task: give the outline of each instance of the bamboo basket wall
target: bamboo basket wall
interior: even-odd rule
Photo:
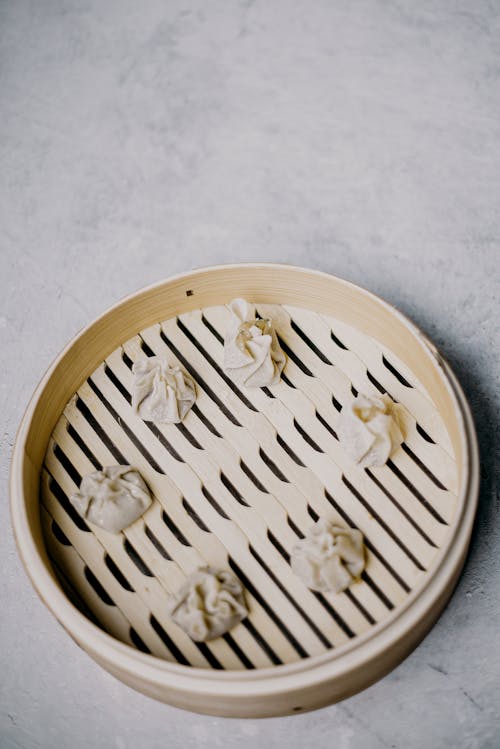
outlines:
[[[464,562],[477,501],[478,454],[471,414],[455,377],[432,344],[400,313],[367,291],[323,273],[280,265],[236,265],[197,270],[148,288],[119,303],[78,335],[58,357],[36,390],[19,429],[11,468],[11,510],[19,553],[38,594],[75,641],[109,672],[143,693],[186,709],[221,715],[257,717],[298,712],[339,700],[369,685],[397,665],[421,640],[447,603]],[[195,643],[166,616],[166,600],[190,572],[206,563],[233,570],[245,586],[251,615],[228,634],[209,643]],[[312,593],[292,574],[288,558],[293,545],[320,515],[363,531],[367,547],[367,568],[361,580],[341,595]],[[237,388],[222,368],[222,339],[229,314],[225,304],[238,295],[254,302],[260,315],[271,316],[288,360],[281,383],[268,389]],[[118,536],[92,529],[74,512],[68,500],[85,473],[117,462],[138,466],[154,494],[154,503],[144,516]],[[402,405],[405,442],[385,466],[362,471],[342,451],[334,429],[340,408],[358,392],[387,392]],[[196,381],[198,400],[182,424],[157,427],[138,418],[130,407],[132,361],[156,353],[185,368]]]

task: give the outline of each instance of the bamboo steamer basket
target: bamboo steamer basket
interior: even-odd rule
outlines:
[[[36,389],[19,428],[12,459],[10,484],[12,521],[19,553],[36,591],[70,636],[100,665],[123,682],[149,696],[192,711],[225,716],[264,717],[314,709],[352,695],[388,673],[417,646],[439,616],[450,597],[464,563],[477,503],[479,467],[477,443],[469,407],[454,374],[429,340],[403,315],[370,292],[325,273],[284,265],[250,264],[205,268],[177,276],[136,293],[110,309],[76,336],[57,358]],[[226,636],[205,644],[194,644],[166,615],[166,598],[200,563],[231,568],[245,584],[251,615]],[[314,520],[323,515],[363,531],[367,545],[367,567],[362,579],[341,595],[312,593],[290,573],[289,550]],[[236,388],[220,366],[228,301],[238,296],[254,302],[260,315],[271,315],[287,357],[283,380],[271,389]],[[74,514],[67,498],[84,474],[102,465],[127,462],[140,468],[155,497],[151,510],[117,537],[90,527]],[[404,409],[404,444],[384,467],[363,471],[347,459],[334,433],[339,409],[354,393],[387,391]],[[181,425],[157,428],[138,419],[130,408],[131,365],[134,358],[155,353],[186,367],[196,381],[198,401]]]

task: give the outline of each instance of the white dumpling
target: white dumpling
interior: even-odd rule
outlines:
[[[270,319],[256,319],[255,306],[242,299],[235,299],[228,305],[231,312],[231,319],[225,336],[224,347],[224,366],[226,370],[237,383],[250,387],[262,387],[275,384],[279,381],[281,373],[286,361]]]
[[[132,406],[136,412],[143,420],[158,423],[180,423],[196,400],[196,393],[194,380],[178,367],[170,367],[167,361],[155,356],[135,361],[132,368],[135,379],[132,392]]]
[[[127,465],[113,465],[86,475],[82,479],[79,491],[70,496],[70,501],[80,515],[86,520],[112,533],[118,533],[138,519],[148,508],[152,501],[150,491],[137,469]]]
[[[398,417],[397,406],[387,394],[369,395],[358,394],[351,402],[343,406],[337,425],[337,433],[341,444],[347,454],[362,467],[380,466],[385,464],[391,455],[402,443],[403,437]]]
[[[243,587],[237,578],[229,571],[207,567],[196,571],[187,578],[177,593],[169,602],[169,612],[173,620],[195,641],[208,641],[220,636],[231,629],[248,615],[248,611],[245,600]]]
[[[360,577],[365,565],[365,553],[362,533],[358,530],[350,528],[343,528],[336,526],[324,518],[320,518],[308,531],[305,537],[293,547],[291,555],[291,566],[293,571],[312,590],[325,592],[329,590],[339,594]]]

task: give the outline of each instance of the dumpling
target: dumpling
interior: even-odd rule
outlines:
[[[177,593],[169,603],[169,612],[173,620],[195,641],[206,641],[214,639],[228,631],[245,618],[248,614],[243,587],[237,578],[229,571],[208,567],[198,570],[188,577]]]
[[[228,305],[231,312],[231,320],[225,335],[224,348],[224,366],[226,370],[237,383],[250,387],[262,387],[275,384],[279,381],[282,370],[285,364],[285,356],[281,349],[270,319],[256,319],[255,306],[242,299],[235,299]]]
[[[178,367],[170,367],[167,361],[155,356],[135,361],[132,368],[135,379],[132,392],[132,406],[136,412],[143,420],[158,423],[180,423],[196,400],[196,393],[194,381]]]
[[[341,444],[348,455],[357,463],[363,467],[380,466],[385,464],[391,455],[402,443],[403,437],[397,412],[397,406],[387,394],[370,396],[360,394],[348,404],[344,405],[340,414],[337,426],[337,433]]]
[[[321,518],[307,531],[306,536],[293,547],[291,555],[291,566],[293,571],[312,590],[325,592],[329,590],[339,594],[360,577],[365,565],[365,553],[362,533],[357,529],[337,527],[326,519]]]
[[[91,473],[83,477],[79,491],[70,496],[70,501],[80,515],[86,520],[112,533],[118,533],[138,519],[148,508],[152,501],[150,492],[138,470],[128,465],[113,465]]]

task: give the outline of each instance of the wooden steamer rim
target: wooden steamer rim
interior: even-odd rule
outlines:
[[[255,718],[316,708],[354,694],[390,671],[420,642],[441,612],[450,597],[464,563],[477,505],[479,477],[478,447],[470,409],[456,377],[426,336],[400,312],[372,293],[326,273],[279,264],[247,264],[210,267],[178,275],[126,297],[81,331],[63,350],[41,380],[29,404],[17,434],[11,463],[10,486],[12,522],[19,554],[37,593],[74,640],[110,673],[141,692],[171,704],[204,713]],[[247,671],[218,671],[177,664],[140,652],[112,637],[90,621],[69,601],[57,580],[45,547],[39,515],[39,478],[48,438],[68,399],[105,356],[138,331],[161,320],[192,309],[227,302],[236,295],[255,301],[302,305],[316,311],[335,315],[385,344],[404,361],[429,390],[441,414],[444,414],[458,465],[458,505],[449,534],[423,580],[388,617],[353,639],[331,651],[291,663]]]

